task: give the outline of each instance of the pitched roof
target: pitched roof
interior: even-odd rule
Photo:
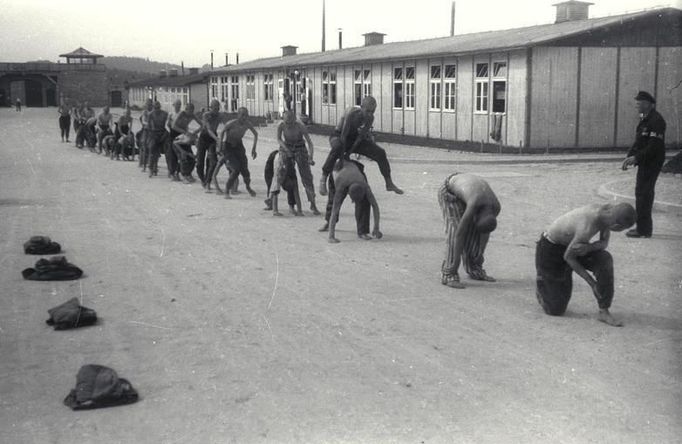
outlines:
[[[462,55],[480,52],[506,51],[550,43],[565,38],[582,34],[648,17],[682,13],[678,8],[659,8],[650,10],[592,19],[571,21],[504,30],[473,33],[438,38],[389,43],[327,51],[286,56],[264,58],[246,62],[214,71],[213,75],[240,71],[281,68],[291,66],[325,65],[387,60],[399,58],[419,58],[449,55]]]
[[[199,74],[184,75],[161,77],[155,77],[136,81],[128,83],[128,87],[181,87],[196,83],[203,83],[209,73],[197,73]]]
[[[59,55],[59,57],[64,57],[85,58],[92,58],[103,57],[103,55],[93,53],[87,50],[82,47],[80,47],[69,53]]]

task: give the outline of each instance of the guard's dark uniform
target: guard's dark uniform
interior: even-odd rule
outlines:
[[[665,160],[665,147],[664,138],[666,127],[666,123],[662,116],[653,108],[646,116],[642,117],[637,127],[635,143],[628,153],[628,157],[635,156],[635,163],[638,167],[635,192],[637,217],[637,231],[640,235],[648,237],[652,235],[653,227],[651,214],[654,201],[654,190],[657,179]]]

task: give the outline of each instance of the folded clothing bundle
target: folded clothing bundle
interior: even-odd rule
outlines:
[[[41,258],[35,263],[35,268],[27,268],[22,271],[23,279],[41,281],[64,280],[72,280],[80,278],[83,273],[81,269],[74,265],[68,262],[64,256],[58,256],[47,259]]]
[[[26,254],[44,255],[60,253],[61,247],[59,243],[52,241],[49,237],[45,236],[32,236],[28,241],[24,243],[24,250]]]
[[[92,364],[88,364],[81,367],[77,375],[77,380],[76,387],[69,392],[63,403],[74,410],[81,410],[122,405],[133,403],[138,400],[138,393],[126,379],[119,377],[113,369],[104,366]]]
[[[91,325],[97,322],[97,315],[95,311],[89,308],[84,307],[80,305],[78,299],[74,297],[66,302],[48,310],[50,317],[46,322],[49,325],[54,326],[54,330],[62,330]]]

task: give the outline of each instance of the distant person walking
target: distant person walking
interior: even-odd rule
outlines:
[[[15,103],[16,111],[19,112],[20,112],[22,107],[22,103],[20,99],[18,98],[17,98]]]
[[[622,169],[626,171],[629,166],[638,166],[635,190],[637,219],[636,228],[628,231],[625,236],[636,238],[650,238],[653,232],[652,211],[655,194],[655,184],[665,160],[665,139],[666,123],[662,116],[655,110],[656,100],[652,95],[644,91],[640,91],[635,98],[637,110],[640,114],[640,121],[637,126],[635,142],[623,162]]]
[[[71,123],[71,110],[64,100],[58,108],[59,118],[59,125],[61,133],[61,142],[69,142],[69,138]]]

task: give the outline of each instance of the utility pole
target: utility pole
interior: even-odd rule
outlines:
[[[322,52],[325,52],[326,34],[326,0],[323,0],[322,11],[322,43],[321,48]]]

